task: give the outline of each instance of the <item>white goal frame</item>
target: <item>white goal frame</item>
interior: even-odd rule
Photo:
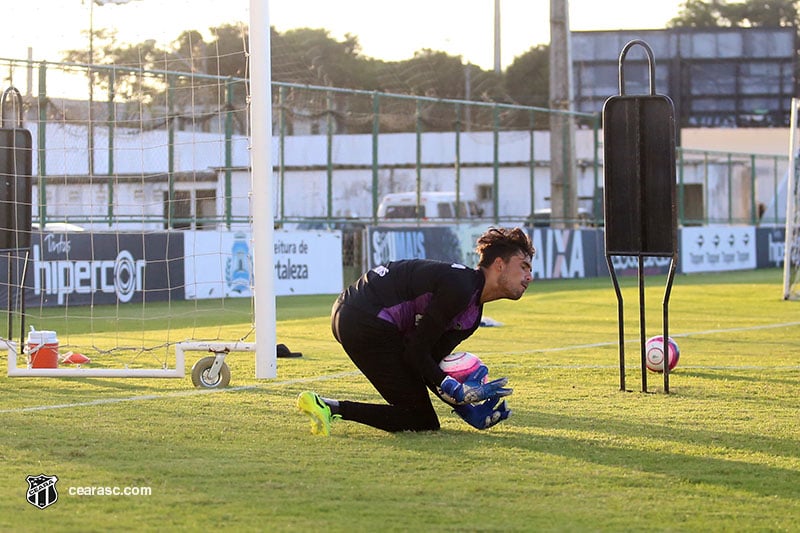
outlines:
[[[275,378],[277,373],[275,288],[273,267],[274,261],[273,243],[274,239],[273,191],[272,138],[271,55],[269,6],[269,0],[250,0],[249,56],[250,60],[250,124],[251,130],[252,226],[254,266],[254,317],[257,339],[255,378]]]
[[[798,106],[800,106],[800,99],[792,97],[791,104],[789,134],[789,160],[786,184],[786,203],[784,257],[783,280],[783,299],[787,300],[792,298],[791,282],[792,276],[792,262],[794,239],[794,227],[797,207],[795,203],[797,199],[796,189],[797,177],[797,167],[798,133]]]
[[[68,367],[50,368],[33,368],[29,365],[18,367],[19,345],[10,339],[0,339],[0,348],[4,343],[8,350],[8,377],[106,377],[185,378],[185,351],[221,352],[226,351],[255,351],[255,379],[277,378],[276,317],[273,264],[274,254],[272,245],[274,238],[272,140],[272,131],[269,0],[249,0],[249,48],[248,53],[250,77],[250,143],[251,198],[253,271],[254,327],[258,343],[213,341],[209,342],[181,342],[175,344],[175,368],[162,367],[153,369]]]

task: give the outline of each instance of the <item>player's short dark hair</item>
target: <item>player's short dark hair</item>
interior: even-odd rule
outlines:
[[[526,232],[518,227],[513,228],[491,228],[478,238],[475,250],[479,257],[478,267],[487,267],[491,265],[498,256],[506,262],[508,262],[512,256],[522,253],[526,258],[531,258],[535,255],[535,250]]]

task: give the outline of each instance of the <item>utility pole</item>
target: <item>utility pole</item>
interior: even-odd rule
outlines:
[[[573,116],[559,112],[550,114],[550,141],[551,225],[557,228],[574,227],[577,222],[577,179],[575,169],[575,150],[574,146],[575,126]],[[573,94],[568,0],[550,0],[550,78],[549,82],[550,108],[564,112],[572,110]]]
[[[502,71],[501,50],[501,15],[500,0],[494,0],[494,73],[500,75]]]

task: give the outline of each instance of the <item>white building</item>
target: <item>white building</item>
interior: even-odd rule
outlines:
[[[493,217],[495,201],[501,218],[526,219],[533,209],[549,208],[550,184],[549,161],[549,133],[508,131],[499,132],[496,162],[492,132],[460,133],[460,161],[456,162],[456,133],[423,133],[420,138],[421,164],[417,165],[417,136],[412,133],[383,134],[378,137],[377,164],[373,163],[372,135],[333,135],[329,159],[326,135],[289,136],[273,140],[272,155],[275,172],[273,207],[276,218],[295,221],[305,218],[371,218],[381,196],[391,192],[456,190],[458,174],[461,198],[479,201],[486,214]],[[48,124],[46,128],[44,168],[47,219],[51,221],[71,221],[95,230],[165,230],[165,219],[172,215],[174,228],[219,229],[244,227],[250,214],[249,142],[245,136],[233,136],[230,145],[230,165],[226,165],[225,137],[218,133],[174,132],[174,150],[171,155],[169,133],[163,129],[144,132],[116,129],[111,145],[105,128],[95,127],[94,176],[88,176],[89,162],[85,127]],[[685,216],[690,219],[749,220],[754,204],[770,205],[786,170],[787,130],[773,129],[683,130],[684,148],[710,151],[708,154],[686,154],[678,178],[684,188]],[[603,170],[594,166],[593,131],[580,129],[576,134],[577,182],[581,206],[591,210],[597,187],[603,186]],[[38,218],[38,134],[35,123],[30,125],[33,140],[34,218]],[[729,158],[725,151],[760,155]],[[533,177],[529,167],[533,148]],[[598,157],[602,159],[602,146],[598,146]]]

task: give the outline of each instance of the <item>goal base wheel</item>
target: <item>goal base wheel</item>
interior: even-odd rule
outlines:
[[[215,380],[210,377],[210,370],[214,363],[216,358],[215,356],[209,356],[200,359],[193,365],[191,376],[194,386],[198,388],[223,388],[229,385],[231,377],[230,369],[226,363],[222,362]]]

